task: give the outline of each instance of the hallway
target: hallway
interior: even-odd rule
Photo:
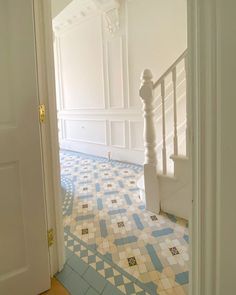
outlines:
[[[67,257],[67,263],[64,270],[56,276],[72,294],[91,294],[125,294],[157,294],[161,295],[174,294],[187,294],[188,282],[189,259],[188,250],[188,230],[186,221],[163,213],[157,216],[145,210],[144,204],[140,199],[136,183],[142,173],[142,166],[130,164],[63,150],[60,155],[61,161],[61,170],[63,194],[63,211],[65,231],[65,242]],[[79,281],[80,289],[76,289]]]

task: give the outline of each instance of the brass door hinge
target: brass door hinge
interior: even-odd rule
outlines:
[[[51,247],[54,243],[54,233],[53,229],[49,229],[48,232],[48,247]]]
[[[39,107],[39,117],[40,123],[44,123],[45,122],[46,114],[46,108],[45,104],[40,104]]]

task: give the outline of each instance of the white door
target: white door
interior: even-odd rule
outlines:
[[[38,116],[37,80],[35,57],[35,42],[33,12],[33,0],[0,0],[0,295],[36,295],[49,288],[50,284],[49,267],[46,227],[45,206],[43,186],[39,123]]]

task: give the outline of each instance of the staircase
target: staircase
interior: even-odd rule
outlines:
[[[146,69],[142,75],[142,83],[140,89],[140,94],[143,104],[144,128],[144,139],[145,153],[144,174],[138,182],[138,186],[140,190],[140,195],[146,204],[146,209],[158,214],[161,210],[170,214],[187,219],[189,219],[189,215],[191,206],[191,163],[189,150],[187,107],[186,74],[186,67],[187,51],[184,51],[181,55],[156,82],[151,81],[153,77],[150,70]]]

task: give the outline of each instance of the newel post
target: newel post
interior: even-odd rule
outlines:
[[[152,74],[150,70],[146,69],[142,74],[141,80],[142,78],[142,80],[139,94],[143,103],[143,107],[144,127],[144,133],[145,159],[145,164],[152,164],[155,168],[157,164],[156,153],[155,147],[156,149],[156,139],[154,121],[154,112],[153,99],[154,101],[153,89]]]
[[[143,103],[144,130],[144,143],[145,151],[144,174],[144,185],[146,205],[146,209],[158,214],[160,210],[160,201],[159,188],[157,176],[157,167],[156,144],[156,139],[154,119],[154,108],[153,104],[154,100],[153,82],[152,80],[153,76],[150,70],[146,69],[142,74],[141,79],[142,81],[140,89],[139,94]]]

